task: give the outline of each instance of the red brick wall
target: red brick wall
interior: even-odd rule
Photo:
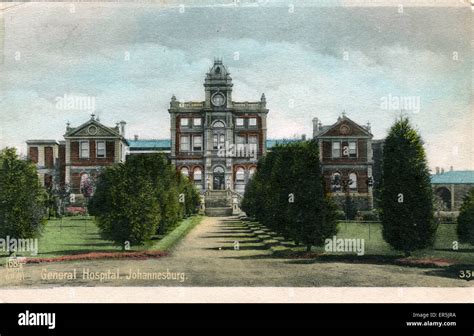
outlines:
[[[107,166],[114,163],[115,151],[115,141],[106,141],[106,158],[96,158],[96,140],[90,140],[89,145],[90,151],[89,158],[87,159],[80,158],[79,149],[80,151],[79,141],[71,141],[71,165],[78,166],[87,166],[96,165],[100,166],[103,165]]]
[[[30,147],[28,156],[31,161],[36,164],[38,163],[38,147]]]
[[[53,148],[51,147],[46,147],[44,148],[45,154],[45,167],[48,168],[54,168],[54,155]]]

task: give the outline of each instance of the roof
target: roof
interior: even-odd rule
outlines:
[[[128,139],[129,147],[131,151],[136,150],[169,150],[171,147],[171,139],[152,139],[134,140]],[[266,148],[268,149],[274,147],[279,144],[286,144],[301,141],[301,139],[270,139],[266,141]]]
[[[474,184],[474,171],[449,171],[444,173],[436,174],[431,176],[431,183],[434,184]]]
[[[136,140],[132,140],[128,140],[130,150],[149,149],[147,150],[155,149],[159,150],[157,149],[163,150],[172,148],[171,147],[171,140],[169,139],[154,139]]]
[[[266,148],[269,149],[270,149],[276,146],[277,145],[282,145],[301,141],[303,140],[299,138],[297,139],[272,139],[266,140]]]

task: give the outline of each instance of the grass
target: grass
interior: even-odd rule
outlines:
[[[433,248],[415,251],[412,255],[413,258],[442,259],[452,260],[461,263],[470,264],[474,264],[474,246],[467,244],[459,244],[458,250],[453,250],[453,242],[457,241],[456,224],[440,224],[436,236],[435,242]],[[393,250],[383,239],[382,234],[382,225],[378,223],[339,222],[338,225],[339,230],[336,236],[343,239],[364,239],[365,249],[365,256],[387,256],[385,257],[404,256],[401,252]],[[290,251],[298,252],[302,252],[306,251],[306,247],[302,246],[292,247]],[[313,252],[324,252],[324,247],[313,247]],[[348,254],[341,252],[330,252],[331,255],[343,255]]]
[[[52,258],[66,255],[70,255],[94,252],[118,252],[122,251],[121,247],[115,245],[110,241],[105,240],[101,238],[98,228],[91,217],[66,217],[62,219],[52,220],[48,221],[38,242],[38,254],[32,257],[29,253],[24,255],[30,257]],[[164,236],[156,236],[142,246],[132,246],[132,251],[156,250],[165,251],[170,249],[193,228],[201,221],[202,216],[192,216],[181,221],[174,229]],[[0,257],[6,257],[6,255],[0,255]]]

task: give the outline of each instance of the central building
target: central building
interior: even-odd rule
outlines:
[[[221,60],[217,59],[206,75],[204,83],[205,95],[204,101],[191,101],[187,102],[179,101],[174,95],[171,99],[169,111],[171,123],[171,146],[170,157],[177,169],[184,175],[188,176],[200,191],[230,189],[242,194],[249,179],[256,170],[258,159],[266,153],[266,135],[267,131],[266,120],[268,111],[264,93],[259,101],[247,102],[236,102],[232,100],[233,85],[230,73]]]

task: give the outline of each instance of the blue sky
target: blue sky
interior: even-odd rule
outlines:
[[[332,124],[343,110],[354,120],[363,124],[370,120],[375,138],[383,138],[400,111],[382,109],[381,100],[385,97],[417,97],[421,103],[419,111],[405,111],[425,139],[430,166],[454,167],[458,169],[474,169],[472,95],[472,52],[470,48],[471,20],[469,8],[404,8],[404,13],[397,13],[397,7],[373,8],[360,8],[297,6],[290,12],[285,1],[273,6],[236,6],[184,7],[184,14],[175,6],[167,7],[111,3],[77,3],[73,12],[69,4],[55,3],[29,3],[4,12],[4,62],[1,68],[0,95],[1,110],[0,146],[16,146],[23,150],[25,140],[35,138],[61,139],[67,120],[74,126],[88,119],[90,111],[57,109],[56,99],[65,95],[95,97],[97,113],[105,124],[113,125],[120,120],[127,120],[127,135],[139,134],[141,138],[169,138],[169,118],[167,110],[171,95],[175,94],[179,100],[203,100],[204,92],[203,83],[205,74],[216,56],[221,57],[230,70],[234,83],[233,100],[257,100],[265,93],[269,110],[268,133],[270,139],[304,134],[311,135],[312,117],[318,117],[326,124]]]

